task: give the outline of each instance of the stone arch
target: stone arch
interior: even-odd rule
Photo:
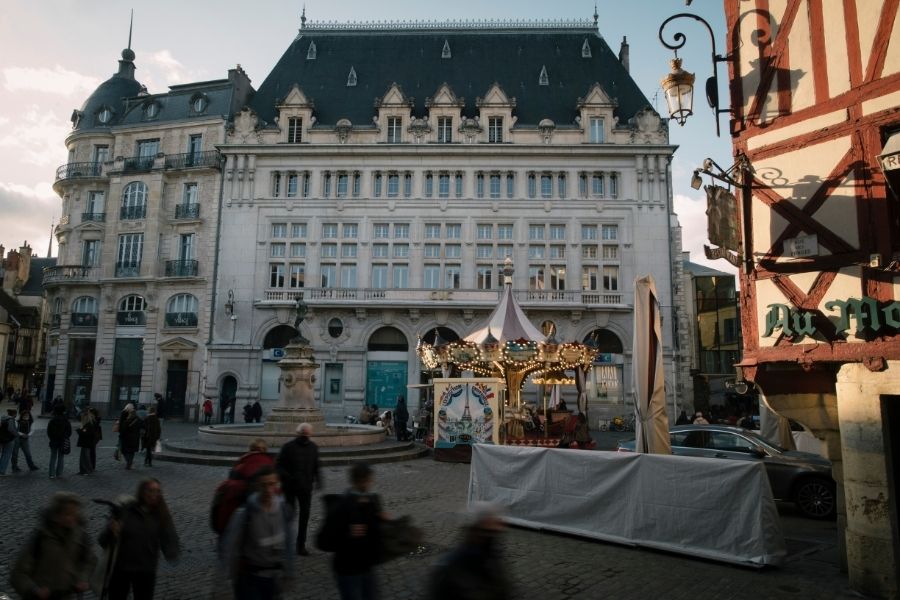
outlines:
[[[620,354],[624,354],[624,346],[620,337],[613,331],[607,328],[595,328],[587,333],[584,337],[582,341],[587,344],[596,344],[600,353]]]
[[[253,345],[261,349],[265,340],[265,339],[269,332],[279,326],[290,326],[274,316],[260,324],[255,333],[252,340]],[[306,324],[306,323],[301,323],[300,331],[308,339],[312,339],[309,337],[311,334]]]
[[[297,335],[297,331],[292,325],[280,324],[267,331],[262,341],[262,349],[265,350],[272,348],[283,348]]]
[[[390,325],[383,325],[369,335],[366,343],[368,352],[378,351],[407,352],[410,350],[409,337],[397,327]]]
[[[429,344],[434,344],[435,337],[435,332],[439,333],[442,339],[447,342],[457,341],[463,338],[452,328],[444,326],[436,326],[428,329],[422,336],[423,341]]]

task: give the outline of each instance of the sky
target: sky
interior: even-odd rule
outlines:
[[[160,0],[132,5],[110,0],[4,0],[4,16],[0,21],[0,187],[0,243],[8,249],[19,247],[26,239],[38,256],[47,254],[51,223],[60,219],[60,201],[52,189],[56,168],[66,162],[65,136],[71,131],[70,117],[98,85],[115,73],[121,50],[127,46],[129,10],[135,8],[132,47],[136,54],[137,78],[152,93],[164,92],[171,85],[226,77],[228,69],[239,63],[258,87],[297,34],[303,1],[261,0],[250,5],[242,0]],[[668,71],[672,52],[660,44],[657,31],[664,18],[680,12],[694,12],[708,20],[717,36],[717,51],[724,54],[724,14],[721,0],[708,0],[686,7],[683,0],[597,0],[600,33],[617,53],[623,36],[629,38],[631,75],[659,114],[667,116],[659,81]],[[582,0],[492,0],[456,0],[452,3],[415,0],[306,0],[306,14],[309,21],[388,21],[482,19],[510,19],[546,20],[592,18],[595,2]],[[706,237],[705,194],[689,187],[691,173],[707,156],[724,166],[731,164],[731,146],[727,135],[716,138],[714,118],[703,97],[695,98],[694,113],[684,127],[670,123],[670,142],[679,146],[673,161],[674,206],[683,229],[684,249],[691,252],[691,260],[733,273],[734,269],[723,260],[706,262],[701,248]],[[684,60],[683,68],[697,74],[697,91],[712,73],[710,40],[705,28],[691,20],[682,19],[667,26],[668,38],[679,30],[687,36],[687,45],[678,53]],[[725,66],[720,64],[720,97],[727,101]],[[727,131],[727,121],[723,114],[722,129]]]

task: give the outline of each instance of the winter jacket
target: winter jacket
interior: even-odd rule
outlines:
[[[7,444],[5,443],[14,444],[18,435],[18,430],[16,421],[14,417],[6,415],[0,418],[0,429],[5,435],[9,437],[9,441],[7,442],[0,439],[0,446]]]
[[[229,577],[233,579],[244,569],[252,572],[265,571],[279,571],[285,575],[290,576],[293,570],[295,543],[291,521],[294,516],[292,506],[288,505],[280,494],[273,499],[281,515],[284,539],[281,556],[275,558],[268,564],[258,564],[246,554],[253,553],[255,541],[250,541],[255,530],[253,521],[262,509],[259,503],[259,493],[253,493],[247,500],[232,516],[223,537],[222,552],[222,563]]]
[[[144,421],[143,428],[142,444],[143,448],[153,448],[157,442],[161,437],[161,428],[160,421],[157,415],[151,413]]]
[[[283,489],[290,493],[295,494],[303,492],[311,492],[315,483],[321,483],[321,479],[319,467],[319,455],[317,445],[304,436],[300,436],[282,446],[276,462]]]
[[[65,415],[55,415],[49,422],[47,428],[47,433],[49,440],[49,446],[52,450],[62,448],[64,440],[71,437],[72,431],[71,425]]]
[[[180,553],[179,539],[171,519],[162,519],[159,513],[150,512],[133,500],[123,507],[121,518],[121,528],[118,540],[118,552],[113,572],[144,573],[156,573],[160,551],[169,562],[177,559]],[[109,547],[116,541],[108,527],[99,538],[100,545],[105,548]]]
[[[124,453],[135,453],[139,451],[141,432],[141,422],[135,413],[126,414],[124,411],[119,420],[119,435],[121,450]]]
[[[28,418],[25,418],[21,412],[18,420],[17,425],[20,438],[21,437],[30,437],[33,427],[34,420],[30,413],[23,413],[28,415]]]
[[[240,457],[236,465],[232,469],[229,475],[229,479],[236,479],[249,481],[259,469],[265,466],[274,466],[274,459],[268,454],[264,452],[253,451],[247,453]]]
[[[76,432],[78,436],[77,446],[81,448],[93,448],[99,440],[99,426],[96,422],[92,421],[78,428]]]
[[[50,589],[52,599],[75,598],[73,587],[79,582],[89,582],[96,560],[91,541],[82,524],[70,530],[62,529],[45,516],[42,523],[33,533],[28,541],[20,551],[10,574],[10,584],[23,598],[33,598],[31,594],[35,588],[44,587]]]
[[[377,494],[360,494],[352,490],[345,493],[331,510],[327,520],[333,520],[335,527],[334,531],[336,548],[333,561],[333,568],[337,575],[353,575],[367,572],[380,561],[382,552],[381,503]],[[351,537],[351,529],[353,525],[366,525],[366,534],[361,537]]]

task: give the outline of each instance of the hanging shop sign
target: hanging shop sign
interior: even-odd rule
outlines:
[[[711,260],[723,258],[735,266],[739,266],[740,262],[739,249],[739,240],[737,228],[737,201],[734,195],[728,190],[718,185],[707,185],[705,189],[707,197],[708,239],[716,248],[703,245],[706,257]]]
[[[858,299],[834,300],[824,303],[824,308],[832,314],[822,315],[834,321],[836,317],[835,327],[838,336],[851,330],[851,318],[854,322],[854,334],[859,335],[868,332],[885,334],[900,333],[900,300],[882,304],[869,296]],[[814,323],[814,318],[822,313],[810,311],[802,311],[785,304],[768,304],[765,320],[765,331],[761,337],[771,337],[775,335],[783,335],[789,338],[798,339],[816,334],[818,331]]]

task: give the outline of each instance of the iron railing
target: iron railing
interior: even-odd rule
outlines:
[[[96,275],[95,268],[90,266],[74,265],[58,265],[60,266],[46,267],[43,271],[43,282],[44,284],[62,281],[79,281],[96,279]]]
[[[82,213],[81,220],[83,222],[105,222],[105,213],[101,212],[100,213],[90,212]]]
[[[200,207],[199,203],[192,203],[188,204],[180,204],[175,206],[175,219],[195,219],[199,218]]]
[[[416,302],[427,303],[433,301],[446,302],[450,301],[466,303],[490,305],[496,304],[502,290],[498,289],[484,290],[477,289],[385,288],[305,288],[301,290],[279,289],[265,289],[261,301],[269,303],[294,302],[298,296],[314,303],[319,302],[339,301],[387,303],[405,303]],[[558,305],[575,306],[580,305],[621,306],[630,302],[630,297],[620,292],[586,291],[576,290],[513,290],[517,301],[527,305]]]
[[[71,327],[96,327],[98,323],[98,315],[95,313],[81,313],[73,312],[71,315]]]
[[[165,262],[165,276],[170,277],[196,277],[198,273],[198,260],[170,260]]]
[[[216,150],[210,151],[194,152],[170,155],[166,156],[165,163],[165,169],[171,169],[198,168],[202,167],[221,168],[222,162],[222,155]]]
[[[118,311],[116,321],[117,325],[124,326],[138,326],[145,325],[146,319],[145,312],[135,310],[133,311]]]
[[[139,156],[125,158],[124,161],[122,171],[124,173],[144,172],[152,170],[154,165],[155,157]]]
[[[120,210],[120,220],[133,220],[144,219],[146,215],[146,205],[137,205],[135,206],[123,206]]]
[[[56,172],[56,180],[91,177],[100,177],[102,174],[102,163],[98,162],[79,162],[75,163],[69,163],[59,166]]]
[[[140,273],[140,261],[118,261],[115,266],[115,277],[137,277]]]

